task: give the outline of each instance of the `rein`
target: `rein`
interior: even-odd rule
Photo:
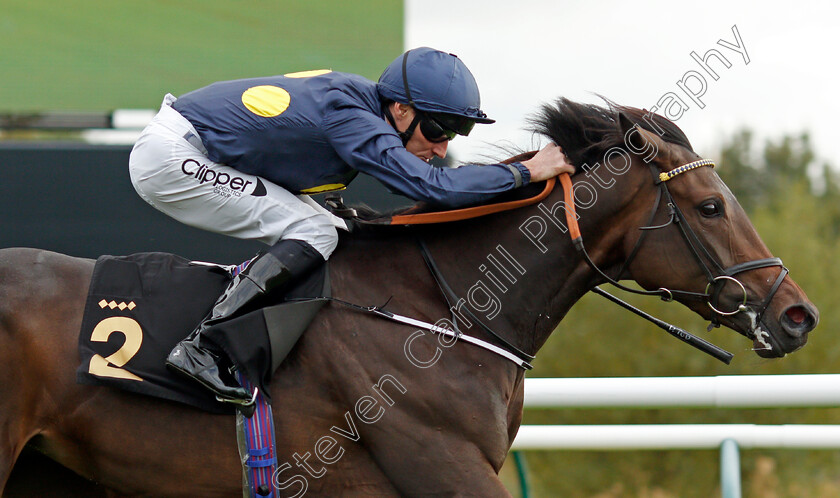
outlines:
[[[441,211],[387,215],[381,215],[371,218],[361,218],[356,209],[346,206],[340,196],[336,194],[328,195],[325,199],[325,204],[331,213],[340,218],[364,225],[411,225],[443,223],[466,220],[515,209],[538,203],[547,197],[554,189],[556,182],[555,178],[546,179],[543,189],[537,194],[529,198]]]
[[[397,225],[398,224],[406,225],[440,223],[465,220],[487,215],[519,208],[540,202],[550,194],[554,187],[556,182],[555,178],[550,178],[545,183],[543,190],[535,196],[526,199],[505,202],[437,212],[413,214],[394,215],[391,219],[391,224]]]
[[[676,297],[704,300],[713,312],[710,328],[720,326],[720,317],[748,311],[746,287],[733,276],[744,272],[778,265],[782,269],[767,295],[757,308],[755,322],[759,323],[763,315],[788,273],[780,258],[767,258],[741,263],[725,268],[717,262],[693,230],[675,201],[667,186],[667,182],[679,175],[705,166],[714,167],[714,162],[710,160],[698,160],[657,175],[655,166],[649,165],[654,177],[654,185],[658,187],[657,196],[647,226],[641,227],[642,233],[615,278],[610,277],[595,264],[586,251],[577,221],[573,196],[573,186],[568,173],[559,178],[564,189],[567,222],[574,246],[590,267],[609,283],[625,291],[642,295],[658,295],[663,301],[671,301]],[[652,291],[634,289],[623,285],[618,282],[638,253],[647,232],[664,228],[671,225],[677,226],[693,257],[705,275],[708,283],[703,293],[662,288]],[[742,290],[743,300],[734,311],[722,311],[718,302],[720,295],[726,282],[733,282]],[[728,363],[719,353],[723,352],[731,358],[730,354],[686,332],[687,338],[678,333],[677,337]],[[669,220],[661,225],[651,227],[663,198],[670,214]],[[596,287],[598,293],[616,302],[621,301]],[[642,313],[626,303],[618,303],[636,313]],[[710,262],[713,268],[707,266],[706,261]],[[708,345],[715,349],[709,351]]]
[[[675,297],[704,300],[713,312],[710,328],[720,326],[719,317],[748,311],[746,287],[734,276],[743,272],[780,265],[782,270],[762,303],[756,309],[756,323],[760,322],[763,315],[788,273],[780,258],[767,258],[741,263],[725,268],[717,262],[688,223],[667,186],[667,182],[679,175],[705,166],[714,167],[712,160],[698,160],[657,175],[654,165],[650,165],[658,191],[647,225],[639,228],[642,232],[626,261],[622,264],[617,277],[613,278],[600,269],[587,253],[577,220],[571,176],[566,173],[558,177],[563,188],[567,226],[574,246],[587,264],[607,282],[620,289],[634,294],[659,296],[663,301],[673,301]],[[665,228],[671,225],[677,226],[693,257],[705,274],[708,284],[703,293],[663,288],[652,291],[629,288],[618,281],[638,254],[647,232]],[[457,296],[448,284],[424,242],[418,239],[422,256],[452,312],[453,330],[387,311],[381,306],[361,306],[331,297],[321,298],[353,309],[464,341],[499,355],[526,370],[531,370],[530,361],[536,357],[521,350],[480,321],[469,309],[463,307],[463,313],[499,342],[501,346],[461,333],[457,328],[453,303]],[[652,322],[673,336],[727,364],[731,361],[733,354],[680,328],[649,315],[596,286],[592,291]],[[734,282],[743,292],[743,300],[734,311],[721,311],[718,299],[726,282]],[[652,226],[663,200],[668,209],[669,219],[664,225]],[[542,200],[551,190],[555,182],[549,181],[542,193],[527,201]],[[463,212],[454,219],[462,219]],[[425,223],[425,219],[413,223]],[[713,269],[705,262],[710,261]]]

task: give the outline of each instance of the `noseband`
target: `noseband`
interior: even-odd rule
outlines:
[[[667,182],[679,175],[704,166],[714,167],[714,162],[710,160],[698,160],[678,167],[670,171],[658,173],[654,165],[649,164],[658,191],[647,225],[639,228],[642,233],[615,278],[610,277],[593,262],[586,251],[579,230],[571,230],[574,244],[587,263],[609,283],[628,292],[644,295],[656,295],[665,301],[670,301],[676,298],[691,299],[705,301],[713,313],[710,327],[720,325],[719,317],[735,315],[749,310],[747,303],[748,298],[745,286],[734,276],[748,271],[775,266],[781,267],[782,269],[764,300],[755,308],[756,316],[756,324],[760,322],[763,315],[788,273],[780,258],[767,258],[741,263],[725,268],[713,257],[692,228],[679,208],[668,188]],[[647,232],[664,228],[671,225],[677,226],[693,257],[705,275],[708,283],[704,292],[700,293],[662,288],[652,291],[647,291],[630,288],[618,282],[638,253]],[[743,294],[743,299],[737,307],[730,311],[722,310],[719,302],[720,294],[728,281],[738,286]],[[652,225],[663,199],[668,210],[669,219],[666,223],[656,226]],[[570,183],[566,185],[567,205],[574,207]],[[576,217],[567,211],[567,219],[571,225],[576,223]]]

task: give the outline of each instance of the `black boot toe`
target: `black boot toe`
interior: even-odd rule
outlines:
[[[232,376],[223,374],[224,369],[220,367],[219,362],[220,358],[207,349],[199,346],[195,342],[187,340],[178,344],[169,355],[166,362],[167,366],[179,373],[198,382],[223,399],[246,402],[252,399],[252,394],[236,383]],[[222,377],[228,377],[227,381]]]

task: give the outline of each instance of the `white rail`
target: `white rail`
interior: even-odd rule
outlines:
[[[702,377],[604,378],[541,378],[525,379],[525,408],[679,408],[840,407],[840,374],[801,374],[797,375],[757,375]],[[674,424],[670,425],[545,425],[521,426],[512,449],[580,449],[603,450],[654,449],[698,449],[719,447],[724,440],[731,439],[746,448],[840,448],[840,425],[801,425],[699,424],[687,425]]]
[[[604,378],[530,378],[525,380],[525,396],[524,403],[526,408],[544,408],[621,407],[644,408],[685,407],[733,408],[760,407],[821,407],[840,406],[840,374],[803,374],[799,375],[757,375],[702,377]]]
[[[727,438],[733,440],[742,448],[834,449],[840,448],[840,425],[766,425],[744,424],[674,424],[670,425],[527,425],[521,427],[512,447],[513,450],[547,450],[554,449],[577,450],[653,450],[676,449],[718,449]]]
[[[840,407],[840,374],[804,374],[791,375],[636,378],[544,378],[526,379],[524,402],[526,408],[702,408],[832,407]],[[512,450],[614,450],[720,449],[721,489],[723,498],[741,498],[739,447],[754,448],[840,449],[840,425],[681,424],[655,425],[522,425],[512,446]],[[528,494],[522,454],[514,451],[524,497]]]

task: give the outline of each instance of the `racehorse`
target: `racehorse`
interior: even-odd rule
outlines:
[[[428,226],[361,229],[343,239],[329,266],[334,297],[366,305],[387,303],[388,311],[457,328],[463,339],[450,339],[334,303],[324,306],[271,382],[279,465],[274,481],[280,496],[323,495],[507,495],[498,475],[522,419],[524,369],[506,357],[464,342],[467,335],[481,338],[523,360],[535,355],[568,311],[588,291],[610,279],[634,280],[643,289],[677,300],[705,318],[720,323],[752,339],[759,356],[777,358],[801,348],[818,321],[818,311],[765,246],[740,205],[707,162],[702,163],[682,131],[666,119],[635,108],[579,104],[563,99],[543,109],[534,126],[563,149],[579,171],[572,177],[582,242],[594,265],[586,263],[567,232],[563,189],[557,188],[538,204],[468,220]],[[233,417],[209,414],[180,404],[75,382],[78,334],[94,262],[41,250],[16,248],[0,250],[0,489],[4,486],[19,453],[28,444],[77,473],[108,488],[114,496],[234,496],[243,493]],[[419,240],[425,245],[446,285],[437,282],[425,261]],[[457,302],[445,299],[440,287],[450,287]],[[670,175],[664,199],[660,174]],[[502,338],[492,337],[479,321]]]

